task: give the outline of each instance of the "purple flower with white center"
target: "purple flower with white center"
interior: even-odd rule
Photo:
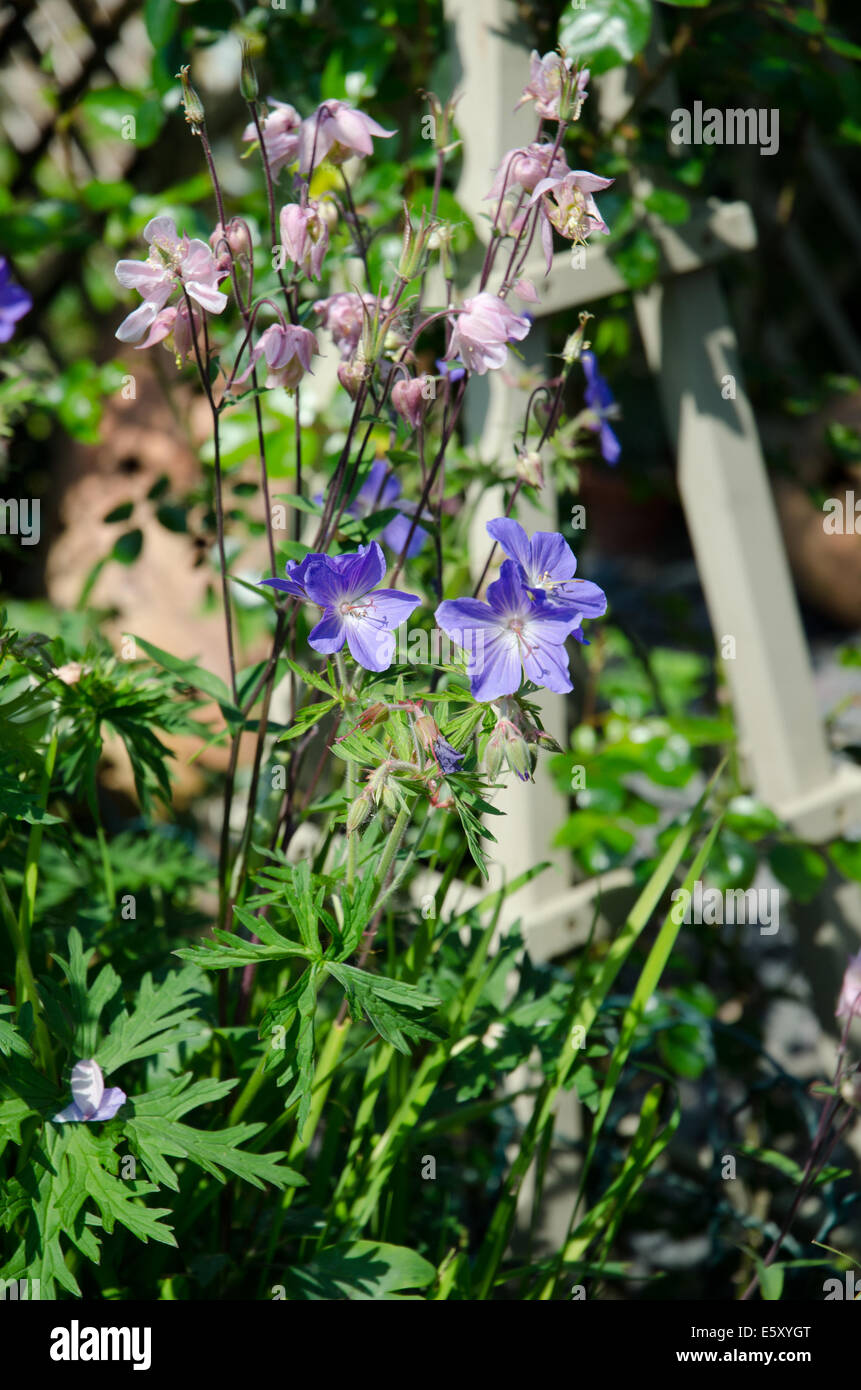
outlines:
[[[557,605],[578,616],[578,626],[570,634],[585,645],[585,640],[578,629],[581,619],[599,617],[607,611],[607,600],[604,591],[594,582],[576,579],[577,559],[560,533],[536,532],[530,540],[522,526],[511,518],[500,518],[487,523],[487,531],[509,557],[520,565],[525,587],[550,606]]]
[[[521,684],[521,666],[528,679],[557,693],[567,693],[573,688],[569,676],[565,639],[580,622],[580,614],[567,606],[534,599],[524,582],[520,564],[510,559],[503,562],[498,579],[487,588],[487,602],[466,598],[442,602],[436,611],[437,624],[468,654],[467,672],[470,677],[472,695],[484,703],[517,692]]]
[[[8,262],[5,257],[0,257],[0,343],[8,342],[15,334],[17,321],[31,310],[33,302],[30,293],[12,282]]]
[[[358,664],[371,671],[384,671],[391,665],[395,647],[395,630],[404,623],[421,601],[418,596],[395,590],[377,589],[386,573],[386,564],[380,544],[373,542],[357,552],[338,556],[334,563],[325,556],[309,556],[303,577],[306,597],[323,608],[323,616],[309,634],[309,645],[315,650],[327,655],[340,651],[346,642],[351,654]]]
[[[220,314],[227,305],[228,297],[216,288],[228,271],[219,268],[209,246],[198,239],[179,238],[174,220],[166,215],[150,219],[143,231],[144,238],[151,247],[146,261],[120,260],[115,267],[115,275],[121,285],[138,290],[144,302],[123,320],[114,336],[122,342],[136,342],[146,333],[176,288],[180,288],[205,311]]]
[[[372,137],[390,138],[397,132],[386,130],[365,113],[340,100],[330,100],[321,104],[317,111],[303,121],[299,133],[299,168],[302,175],[307,175],[328,157],[331,163],[341,164],[353,154],[368,156],[374,153]]]
[[[598,433],[602,455],[606,463],[612,466],[617,463],[621,454],[621,445],[608,420],[618,418],[619,408],[613,397],[608,384],[600,372],[593,352],[587,350],[580,353],[586,380],[584,398],[587,406],[594,417],[594,422],[585,420],[587,427]]]
[[[528,317],[518,315],[498,296],[483,291],[465,300],[463,310],[456,318],[449,349],[452,356],[459,356],[468,370],[482,376],[490,369],[504,366],[508,351],[507,344],[512,341],[525,339],[530,329],[531,321]]]
[[[77,1061],[71,1072],[71,1083],[72,1103],[53,1117],[54,1123],[105,1121],[112,1119],[128,1097],[120,1088],[105,1088],[102,1071],[94,1059]]]
[[[409,536],[416,504],[401,499],[401,484],[383,460],[375,460],[366,480],[356,497],[347,509],[353,515],[363,518],[376,512],[395,507],[403,514],[392,519],[381,532],[381,539],[396,555],[400,555]],[[427,530],[417,524],[412,535],[406,557],[411,559],[420,552],[428,536]]]

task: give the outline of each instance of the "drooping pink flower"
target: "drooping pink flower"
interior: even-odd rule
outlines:
[[[322,325],[329,330],[342,358],[350,357],[355,351],[361,338],[366,313],[373,315],[377,306],[376,296],[344,291],[319,301],[314,305],[314,310],[320,317]]]
[[[310,278],[319,279],[323,260],[329,245],[329,230],[316,202],[310,201],[303,207],[297,203],[286,204],[281,210],[279,221],[282,245],[287,258],[293,262]]]
[[[418,429],[424,414],[425,401],[430,398],[426,393],[430,378],[424,376],[408,379],[401,376],[392,388],[391,396],[393,407],[413,429]]]
[[[148,348],[160,342],[165,342],[165,346],[171,347],[177,360],[177,364],[188,357],[193,350],[194,338],[199,334],[201,326],[201,316],[197,309],[193,311],[194,333],[186,304],[183,300],[178,306],[170,305],[159,311],[152,323],[145,338],[135,346],[137,351]],[[172,337],[172,343],[165,341]]]
[[[237,384],[245,381],[260,358],[264,356],[268,368],[265,384],[267,388],[282,386],[289,391],[295,389],[305,372],[311,371],[311,356],[319,352],[317,339],[311,331],[298,325],[272,324],[263,332],[252,349],[248,365],[243,373],[236,378]]]
[[[369,377],[369,369],[367,364],[357,358],[342,360],[337,369],[337,376],[340,383],[353,400],[357,399],[361,385]]]
[[[843,979],[836,1013],[836,1017],[848,1017],[852,1015],[861,1014],[861,951],[849,959]]]
[[[270,99],[268,105],[273,108],[261,123],[264,149],[272,176],[276,177],[282,168],[295,162],[298,157],[301,117],[292,105]],[[257,131],[253,122],[246,126],[242,138],[245,142],[257,140]]]
[[[564,155],[558,150],[555,155],[553,142],[534,142],[528,146],[512,150],[504,158],[497,169],[494,181],[484,200],[498,201],[504,191],[519,189],[531,193],[540,181],[549,177],[556,179],[564,177],[569,171]]]
[[[521,277],[513,284],[512,289],[513,293],[524,302],[529,303],[536,303],[540,302],[538,293],[532,281],[525,277]]]
[[[586,171],[569,171],[562,179],[547,178],[539,182],[533,190],[530,203],[540,202],[542,244],[549,272],[552,262],[552,228],[556,229],[562,236],[576,244],[585,244],[591,232],[609,233],[609,228],[601,216],[592,193],[608,188],[615,181]]]
[[[488,369],[503,367],[507,356],[507,345],[510,341],[525,339],[532,324],[527,317],[518,315],[500,298],[485,291],[464,301],[464,311],[457,316],[449,348],[449,357],[459,356],[467,368],[479,375],[484,375]]]
[[[122,342],[136,342],[149,328],[176,288],[181,288],[206,311],[220,314],[228,303],[227,296],[216,288],[226,272],[218,267],[209,247],[199,239],[180,238],[172,217],[160,216],[150,220],[144,229],[144,238],[151,247],[146,261],[122,260],[117,263],[114,273],[122,286],[138,290],[144,302],[125,319],[114,334]]]
[[[386,130],[365,113],[340,100],[331,100],[322,103],[314,113],[303,121],[299,134],[299,168],[302,175],[307,175],[327,158],[333,163],[340,164],[353,154],[368,156],[373,153],[372,136],[389,139],[397,132]]]
[[[588,69],[581,70],[574,78],[572,74],[573,63],[569,60],[563,59],[559,53],[551,52],[542,57],[534,49],[530,58],[530,76],[518,106],[528,101],[534,101],[536,114],[545,119],[560,120],[561,98],[566,95],[569,109],[564,113],[566,119],[577,120],[585,97],[590,74]]]
[[[229,273],[232,260],[246,260],[250,258],[252,250],[245,225],[237,219],[232,219],[224,229],[218,222],[209,239],[209,244],[220,272]]]

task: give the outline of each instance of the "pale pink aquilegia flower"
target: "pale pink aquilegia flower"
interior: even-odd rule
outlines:
[[[399,377],[392,388],[391,399],[393,407],[406,423],[414,430],[418,428],[422,420],[427,401],[434,399],[434,383],[432,378],[423,375],[415,378]]]
[[[145,337],[135,345],[135,350],[142,350],[161,342],[174,354],[178,366],[193,352],[194,342],[200,332],[202,316],[197,309],[193,309],[193,316],[189,315],[187,304],[183,301],[176,306],[170,305],[158,312]]]
[[[530,58],[530,76],[518,106],[530,101],[535,102],[535,112],[540,118],[557,120],[566,119],[577,120],[586,97],[586,88],[590,75],[588,68],[574,74],[571,60],[564,59],[559,53],[551,52],[542,57],[534,49]]]
[[[299,171],[305,177],[327,159],[334,164],[341,164],[353,154],[367,156],[373,153],[372,137],[390,138],[397,132],[386,130],[365,113],[340,100],[332,100],[322,103],[314,113],[303,121],[299,133]]]
[[[550,142],[534,142],[530,145],[509,151],[505,156],[496,171],[493,183],[484,200],[497,202],[504,192],[519,189],[531,194],[540,180],[549,178],[562,179],[569,171],[563,152],[558,150],[554,153],[554,144]]]
[[[449,348],[449,357],[459,357],[469,371],[483,376],[489,369],[503,367],[507,357],[507,344],[511,341],[525,339],[531,327],[531,319],[516,314],[502,299],[488,292],[482,292],[464,301],[463,311],[457,316]]]
[[[311,331],[298,325],[288,324],[275,324],[266,328],[251,351],[249,363],[242,375],[237,378],[237,383],[243,382],[249,375],[260,358],[265,358],[268,368],[265,382],[266,388],[281,387],[293,391],[305,373],[311,371],[311,357],[319,351],[316,337]]]
[[[284,168],[297,160],[299,149],[299,129],[302,118],[292,105],[270,99],[268,104],[272,109],[260,123],[266,160],[273,178]],[[242,138],[246,142],[257,141],[257,126],[252,122],[246,126]]]
[[[202,241],[178,235],[175,223],[171,217],[161,216],[149,220],[142,235],[151,248],[146,261],[122,260],[116,264],[115,273],[120,285],[138,290],[144,302],[123,320],[115,335],[121,342],[136,342],[146,333],[175,290],[185,291],[202,309],[212,313],[221,313],[228,303],[227,296],[218,289],[218,283],[227,272],[219,268],[209,247]]]
[[[584,245],[592,232],[609,233],[609,229],[599,212],[593,194],[612,185],[614,180],[581,170],[567,172],[561,179],[545,178],[535,186],[530,200],[531,204],[540,202],[541,236],[548,272],[551,268],[553,252],[552,229],[575,244]]]
[[[314,306],[315,313],[319,315],[322,324],[332,335],[336,347],[342,358],[348,358],[355,352],[361,339],[366,315],[373,316],[381,306],[374,295],[344,291],[319,301]]]
[[[329,230],[317,203],[311,199],[304,207],[297,203],[288,204],[282,207],[279,220],[281,240],[284,253],[308,278],[319,279],[323,261],[329,245]]]

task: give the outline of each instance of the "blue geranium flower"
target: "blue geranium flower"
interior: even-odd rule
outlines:
[[[619,408],[604,377],[600,373],[594,353],[588,350],[582,352],[581,356],[586,382],[584,397],[587,406],[594,416],[594,423],[586,421],[588,427],[599,434],[601,452],[606,464],[615,465],[621,454],[621,445],[608,420],[618,418]]]

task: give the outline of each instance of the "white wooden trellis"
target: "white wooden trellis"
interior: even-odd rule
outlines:
[[[734,335],[713,263],[729,253],[754,248],[757,233],[746,204],[709,201],[680,228],[653,226],[664,261],[658,283],[633,297],[647,359],[655,374],[670,437],[677,449],[679,489],[718,648],[725,636],[734,638],[735,656],[724,663],[745,756],[757,794],[802,836],[815,841],[831,839],[861,814],[861,772],[832,762],[817,705],[810,663],[751,407],[744,389]],[[445,0],[459,98],[457,119],[465,142],[458,200],[474,220],[479,236],[487,236],[485,193],[504,152],[533,140],[536,119],[530,104],[514,112],[528,69],[528,49],[517,39],[517,9],[512,0]],[[540,759],[533,784],[510,783],[496,800],[506,817],[492,819],[494,883],[505,881],[546,858],[554,868],[510,897],[502,921],[522,918],[531,954],[543,960],[574,944],[591,916],[594,885],[569,888],[568,856],[551,851],[552,837],[566,815],[567,805]],[[547,342],[540,319],[561,311],[574,309],[628,288],[603,249],[592,241],[587,249],[585,269],[573,269],[569,251],[556,254],[550,278],[545,280],[543,256],[536,248],[523,273],[538,286],[542,304],[530,307],[538,319],[528,340],[527,360],[541,360]],[[490,372],[482,398],[472,382],[466,423],[484,458],[513,459],[513,439],[521,426],[527,396]],[[478,499],[470,544],[477,575],[481,572],[489,546],[484,521],[503,512],[502,488],[488,490]],[[602,116],[609,126],[627,107],[622,69],[604,78],[599,96]],[[521,505],[517,515],[528,531],[556,527],[555,501],[545,487],[541,511]],[[565,698],[544,693],[542,708],[548,730],[566,744]],[[601,877],[602,891],[625,890],[625,871]],[[730,374],[735,382],[735,399],[725,399],[720,384]]]

